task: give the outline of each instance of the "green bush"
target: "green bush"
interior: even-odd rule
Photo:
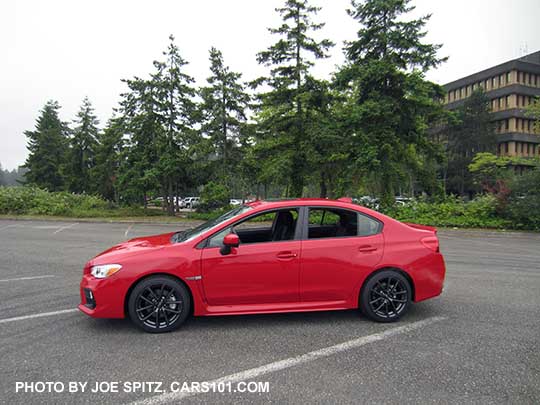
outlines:
[[[205,185],[201,194],[200,204],[197,208],[198,211],[203,212],[208,212],[226,207],[229,205],[229,192],[225,186],[221,184],[214,182],[210,182]]]
[[[536,169],[515,178],[511,186],[511,191],[505,213],[508,218],[512,221],[514,229],[529,229],[540,230],[540,169]]]
[[[0,187],[0,214],[7,215],[33,215],[79,217],[108,217],[164,215],[160,210],[145,210],[140,207],[116,207],[109,202],[97,196],[80,194],[73,194],[66,192],[50,192],[36,187],[26,186],[21,187]]]
[[[401,206],[395,206],[384,213],[404,222],[412,222],[427,225],[447,227],[484,228],[492,228],[499,229],[512,227],[512,222],[505,218],[497,217],[497,201],[495,197],[491,195],[483,195],[469,202],[465,202],[457,197],[449,197],[443,201],[433,203],[420,201]]]

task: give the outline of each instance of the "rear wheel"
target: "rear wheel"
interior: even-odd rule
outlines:
[[[410,306],[412,299],[412,289],[407,279],[401,274],[394,270],[385,270],[377,273],[368,279],[362,288],[360,300],[360,308],[363,313],[373,320],[379,322],[393,322],[398,320],[406,313]]]
[[[152,276],[142,281],[135,287],[130,295],[128,303],[128,309],[130,318],[134,324],[146,331],[152,333],[159,333],[168,332],[177,329],[187,318],[190,312],[191,305],[191,301],[189,293],[184,285],[173,278],[165,276]]]

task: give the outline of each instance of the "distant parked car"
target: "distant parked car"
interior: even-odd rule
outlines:
[[[353,201],[355,203],[375,210],[379,210],[380,207],[379,200],[380,199],[367,195],[363,196],[361,196],[357,198],[354,198]]]
[[[231,206],[235,206],[242,205],[242,200],[240,199],[230,199],[229,203]]]
[[[396,195],[395,200],[396,205],[398,205],[402,206],[407,205],[413,202],[414,201],[413,198],[401,196],[397,196]]]
[[[180,204],[180,208],[186,208],[190,209],[194,208],[200,204],[200,197],[187,197],[182,200]]]

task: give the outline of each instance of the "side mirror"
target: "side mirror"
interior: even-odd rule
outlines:
[[[233,247],[238,247],[240,243],[240,239],[239,239],[238,235],[234,234],[235,233],[230,233],[225,236],[223,240],[223,245],[220,250],[221,255],[226,255],[230,254]]]

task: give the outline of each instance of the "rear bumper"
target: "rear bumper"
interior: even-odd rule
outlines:
[[[443,289],[446,270],[443,256],[439,253],[433,253],[425,263],[417,263],[413,278],[415,286],[415,294],[414,301],[417,302],[438,296],[442,293]]]
[[[127,291],[123,284],[122,280],[113,276],[109,279],[97,279],[85,273],[80,284],[80,290],[81,302],[78,309],[87,315],[96,318],[125,318],[124,307],[124,298]]]

